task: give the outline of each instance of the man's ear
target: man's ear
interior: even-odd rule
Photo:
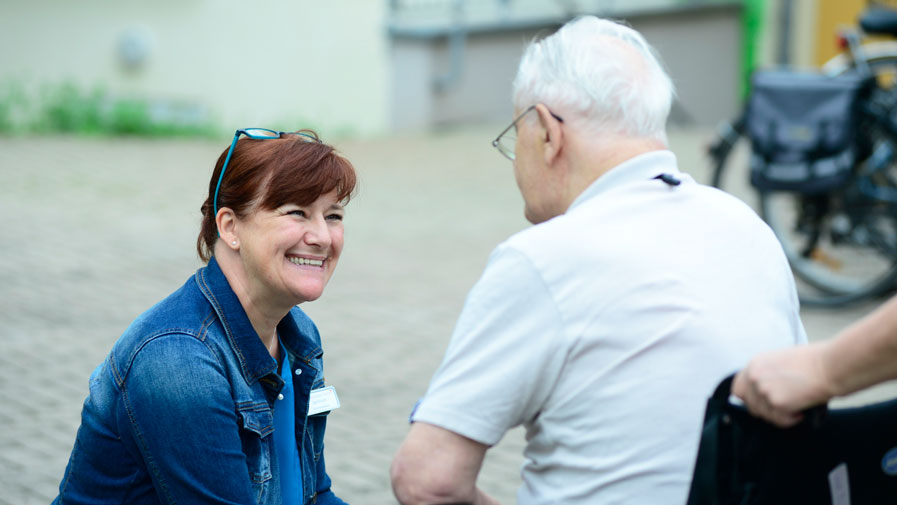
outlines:
[[[539,117],[540,125],[545,135],[543,155],[545,163],[550,166],[554,163],[563,150],[564,142],[564,136],[561,122],[554,116],[544,104],[537,104],[535,107]]]
[[[218,210],[216,217],[216,221],[219,237],[224,242],[226,247],[237,250],[240,244],[237,232],[237,219],[233,210],[228,207],[223,207]]]

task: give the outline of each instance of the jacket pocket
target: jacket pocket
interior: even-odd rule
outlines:
[[[323,453],[324,443],[324,435],[326,427],[326,422],[329,411],[307,417],[306,432],[314,461],[317,462]]]
[[[240,434],[243,451],[245,455],[250,478],[256,495],[260,499],[265,492],[268,482],[272,479],[271,462],[271,454],[273,439],[270,435],[274,432],[273,419],[273,413],[266,404],[252,404],[246,406],[246,410],[238,410],[237,414],[240,418],[241,426]]]

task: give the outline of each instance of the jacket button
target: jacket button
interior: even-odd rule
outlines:
[[[297,375],[297,376],[302,374],[302,370],[297,368],[295,371],[295,375]]]
[[[282,400],[284,399],[284,395],[281,393],[282,394],[278,394],[278,400]]]

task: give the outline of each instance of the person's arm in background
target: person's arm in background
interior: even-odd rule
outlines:
[[[808,345],[760,354],[751,361],[747,367],[736,376],[733,387],[734,394],[742,399],[753,414],[783,427],[792,426],[802,419],[801,411],[809,407],[827,402],[831,397],[845,395],[884,381],[897,378],[897,295],[873,312],[848,327],[829,340]]]

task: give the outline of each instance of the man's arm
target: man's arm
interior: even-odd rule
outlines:
[[[412,414],[413,425],[394,460],[391,473],[394,492],[401,504],[496,504],[495,500],[476,488],[476,481],[487,449],[498,442],[506,431],[536,417],[550,396],[567,356],[567,342],[559,311],[544,281],[528,256],[508,245],[502,245],[494,251],[483,275],[469,293],[442,363],[435,374],[425,395]]]
[[[416,422],[411,425],[409,432],[394,458],[391,468],[391,478],[393,490],[398,501],[403,505],[445,504],[498,505],[497,501],[476,487],[476,481],[488,446],[439,427],[421,422]]]
[[[828,341],[815,343],[808,346],[785,349],[759,355],[736,377],[732,391],[743,399],[751,412],[783,427],[794,425],[801,420],[801,410],[825,402],[834,396],[845,395],[886,380],[897,378],[897,296],[875,311],[850,326]]]

